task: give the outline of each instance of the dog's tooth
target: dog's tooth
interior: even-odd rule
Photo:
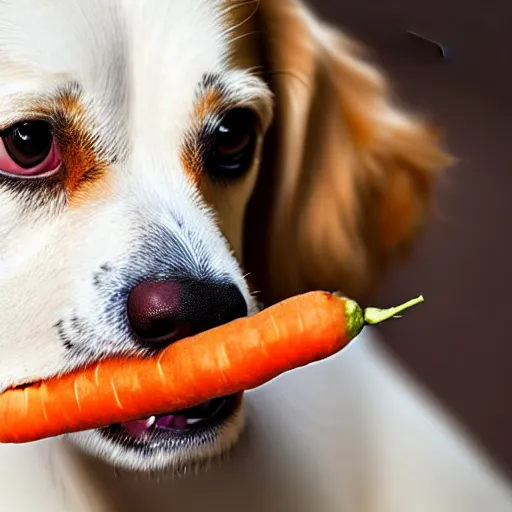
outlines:
[[[187,418],[187,423],[189,426],[194,425],[204,420],[204,418]]]

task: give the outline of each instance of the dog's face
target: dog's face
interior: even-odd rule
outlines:
[[[355,294],[362,293],[421,221],[431,175],[444,161],[444,156],[424,126],[389,105],[380,75],[360,62],[353,51],[294,1],[243,2],[218,0],[131,1],[127,0],[4,0],[0,2],[0,340],[0,389],[44,378],[114,354],[147,354],[182,337],[257,311],[243,272],[253,271],[256,286],[271,300],[329,283]],[[225,397],[191,410],[71,436],[82,446],[116,464],[136,469],[175,467],[218,455],[235,442],[243,424],[238,397]],[[314,88],[322,89],[322,101],[316,105]],[[315,142],[312,150],[304,141],[310,137]],[[324,220],[337,232],[331,237]]]

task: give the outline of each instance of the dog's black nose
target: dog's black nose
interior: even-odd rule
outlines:
[[[141,342],[153,344],[168,345],[184,337],[198,333],[247,315],[247,304],[237,285],[219,283],[192,281],[150,281],[139,284],[133,288],[128,298],[128,318],[133,332]]]

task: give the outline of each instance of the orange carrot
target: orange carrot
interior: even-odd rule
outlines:
[[[355,301],[326,292],[310,292],[283,301],[251,317],[243,318],[179,341],[165,349],[155,356],[142,359],[111,359],[45,381],[7,390],[0,397],[0,443],[21,443],[73,432],[129,421],[139,418],[189,408],[213,398],[233,394],[259,386],[287,371],[328,357],[339,351],[361,332],[365,324],[379,323],[397,315],[405,309],[424,300],[421,296],[400,306],[384,310],[369,308],[363,311]]]

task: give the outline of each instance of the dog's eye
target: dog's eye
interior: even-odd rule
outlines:
[[[12,174],[23,176],[29,176],[45,174],[54,170],[59,166],[60,160],[51,127],[47,122],[37,120],[18,123],[7,129],[1,134],[0,153],[0,170]]]
[[[255,117],[254,113],[249,109],[237,108],[227,113],[223,118],[214,134],[206,160],[206,168],[213,177],[222,179],[237,178],[250,169],[253,159],[257,136]]]
[[[28,169],[36,166],[42,162],[49,154],[52,144],[53,136],[48,124],[41,121],[32,121],[18,124],[12,127],[3,138],[6,151],[15,163],[21,167]]]

